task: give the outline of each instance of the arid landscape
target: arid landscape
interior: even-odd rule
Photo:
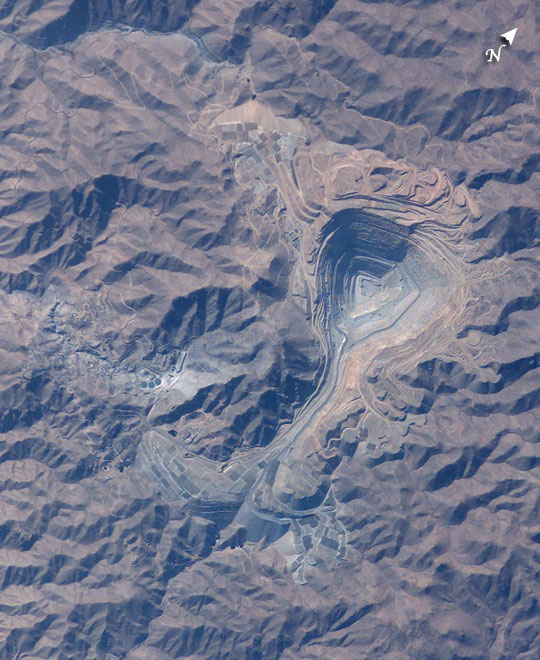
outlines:
[[[8,0],[0,10],[2,155],[0,185],[0,367],[0,658],[72,660],[536,660],[540,653],[539,247],[540,174],[538,13],[533,3],[358,2],[354,0],[310,2],[101,2]],[[486,61],[486,50],[503,43],[500,61]],[[512,44],[499,35],[515,26],[518,31]]]

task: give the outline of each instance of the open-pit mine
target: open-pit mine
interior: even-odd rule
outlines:
[[[266,447],[256,447],[219,464],[203,456],[190,453],[189,445],[150,427],[138,450],[137,467],[159,486],[165,498],[189,501],[192,507],[208,514],[228,512],[235,528],[245,528],[247,540],[279,540],[296,580],[303,583],[305,570],[321,552],[341,559],[346,553],[346,537],[332,491],[332,474],[346,455],[369,461],[398,456],[410,427],[425,423],[423,399],[402,377],[425,357],[455,354],[478,370],[466,346],[459,346],[455,334],[468,300],[471,267],[466,258],[464,232],[475,210],[465,190],[454,186],[437,167],[425,172],[408,163],[392,161],[379,152],[357,150],[309,138],[298,123],[271,116],[253,101],[241,107],[218,115],[205,128],[211,148],[223,150],[233,163],[237,184],[244,187],[253,208],[259,208],[274,190],[276,203],[268,211],[278,223],[293,265],[288,293],[302,309],[320,345],[324,366],[313,394]]]

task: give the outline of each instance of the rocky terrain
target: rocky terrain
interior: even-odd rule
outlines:
[[[2,155],[0,185],[0,367],[0,658],[83,660],[257,659],[532,660],[540,656],[539,488],[538,236],[540,140],[538,106],[540,71],[534,3],[359,2],[352,0],[305,2],[91,2],[8,0],[0,9]],[[486,63],[485,51],[513,26],[519,31],[498,62]]]

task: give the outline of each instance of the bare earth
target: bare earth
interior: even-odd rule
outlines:
[[[356,0],[250,3],[246,0],[127,3],[8,0],[0,10],[0,128],[2,132],[0,195],[0,658],[79,660],[316,660],[538,660],[540,650],[539,245],[540,141],[538,106],[540,67],[534,3],[360,2]],[[519,28],[498,62],[486,63],[485,50],[501,43],[499,33]]]

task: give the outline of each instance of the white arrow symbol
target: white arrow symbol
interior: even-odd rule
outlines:
[[[517,27],[513,29],[500,35],[501,37],[507,41],[508,41],[509,45],[512,45],[515,35],[517,31]]]

